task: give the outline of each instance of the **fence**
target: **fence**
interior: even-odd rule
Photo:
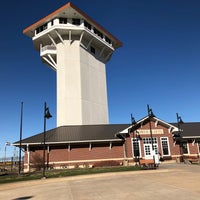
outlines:
[[[4,171],[13,172],[18,171],[19,167],[19,157],[4,157],[0,158],[0,171]],[[21,164],[21,169],[23,169],[23,159],[22,157]]]

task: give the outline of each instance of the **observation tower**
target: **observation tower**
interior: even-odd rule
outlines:
[[[110,59],[114,50],[123,45],[119,40],[97,23],[81,10],[69,2],[60,8],[23,30],[24,34],[32,39],[35,49],[40,52],[41,61],[56,71],[57,85],[57,127],[68,125],[80,125],[103,124],[109,124],[108,113],[107,91],[106,78],[106,64]]]

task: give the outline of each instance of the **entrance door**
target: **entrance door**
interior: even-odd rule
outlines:
[[[144,153],[145,159],[153,159],[152,154],[152,148],[151,144],[144,144]]]
[[[153,148],[155,149],[152,149],[152,142],[151,138],[145,138],[143,139],[144,149],[144,155],[145,159],[154,159],[154,160],[156,164],[159,163],[159,159],[158,150],[157,138],[153,138]]]

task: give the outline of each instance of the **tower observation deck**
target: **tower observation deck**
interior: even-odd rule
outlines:
[[[70,2],[23,30],[24,34],[29,37],[32,38],[35,49],[40,52],[40,56],[42,61],[54,70],[56,71],[57,81],[57,126],[70,125],[106,124],[109,123],[108,116],[107,90],[106,81],[106,73],[105,64],[111,57],[115,49],[121,47],[122,43],[110,33]]]

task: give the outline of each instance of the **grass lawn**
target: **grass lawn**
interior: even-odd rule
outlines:
[[[126,166],[122,166],[118,167],[108,167],[90,168],[84,168],[80,169],[80,168],[73,169],[55,170],[47,170],[45,171],[45,175],[48,179],[49,178],[63,177],[80,175],[91,174],[104,173],[113,172],[132,171],[136,170],[140,170],[142,169],[138,166],[130,166],[124,167]],[[15,182],[19,181],[34,180],[41,179],[43,176],[42,171],[37,171],[39,172],[29,173],[23,173],[19,175],[6,173],[0,175],[0,184]]]

